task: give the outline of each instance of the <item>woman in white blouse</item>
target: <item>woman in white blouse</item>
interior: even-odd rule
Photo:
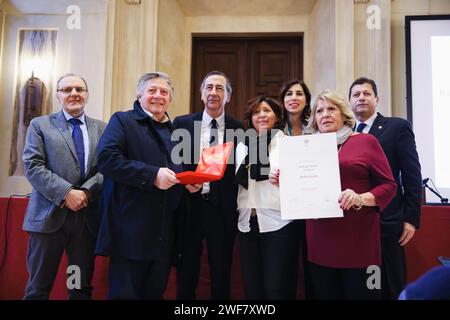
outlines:
[[[279,158],[278,154],[279,142],[285,135],[282,131],[284,126],[282,109],[278,102],[265,96],[260,96],[251,101],[244,117],[244,125],[247,129],[247,141],[238,145],[236,153],[237,168],[236,173],[236,180],[239,185],[238,198],[239,221],[238,226],[239,230],[238,237],[241,271],[246,299],[296,299],[299,245],[298,228],[295,221],[281,219],[280,208],[280,197],[279,188],[269,182],[268,177],[270,171],[275,172],[278,168]]]

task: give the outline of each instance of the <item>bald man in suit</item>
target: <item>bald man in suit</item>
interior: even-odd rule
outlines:
[[[106,125],[103,121],[93,119],[85,115],[84,111],[89,95],[87,83],[82,77],[71,73],[62,76],[57,82],[57,98],[62,107],[62,111],[32,119],[28,131],[23,156],[25,175],[33,189],[24,220],[23,229],[29,233],[29,243],[27,261],[29,276],[24,299],[48,299],[54,282],[63,252],[66,251],[69,265],[79,267],[79,283],[75,281],[69,291],[69,299],[90,299],[92,289],[91,282],[94,266],[94,248],[99,218],[96,211],[97,204],[96,199],[102,188],[103,177],[97,170],[96,149],[98,141]]]

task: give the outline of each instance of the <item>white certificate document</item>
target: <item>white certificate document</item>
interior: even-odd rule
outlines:
[[[341,189],[337,147],[335,133],[320,134],[308,135],[282,138],[280,142],[280,179],[279,183],[280,187],[281,215],[281,219],[304,219],[338,217],[343,217],[343,212],[339,206],[338,199]]]

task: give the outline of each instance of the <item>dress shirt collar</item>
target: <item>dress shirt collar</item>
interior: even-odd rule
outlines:
[[[210,125],[211,122],[213,118],[204,110],[203,113],[202,118],[202,122],[206,124]],[[225,121],[225,113],[223,112],[219,117],[215,118],[217,122],[218,126],[218,128],[221,128],[223,125]]]
[[[68,121],[73,118],[79,119],[84,125],[85,123],[85,116],[84,112],[78,117],[74,117],[72,116],[63,109],[62,110],[66,120]]]
[[[363,132],[368,132],[373,124],[375,120],[376,116],[377,118],[377,114],[376,112],[373,114],[365,121],[364,122],[366,125],[365,131],[364,129]],[[361,123],[360,121],[356,120],[356,124],[355,128]]]

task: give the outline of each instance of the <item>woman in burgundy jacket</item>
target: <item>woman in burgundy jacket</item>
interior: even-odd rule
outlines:
[[[321,133],[336,132],[342,192],[339,196],[339,202],[345,217],[307,220],[308,259],[311,264],[311,275],[314,287],[315,297],[319,299],[381,299],[379,266],[381,265],[380,214],[396,194],[396,186],[386,157],[378,141],[372,135],[354,133],[352,129],[355,122],[352,112],[344,98],[331,91],[324,91],[315,98],[308,127],[314,132]]]

